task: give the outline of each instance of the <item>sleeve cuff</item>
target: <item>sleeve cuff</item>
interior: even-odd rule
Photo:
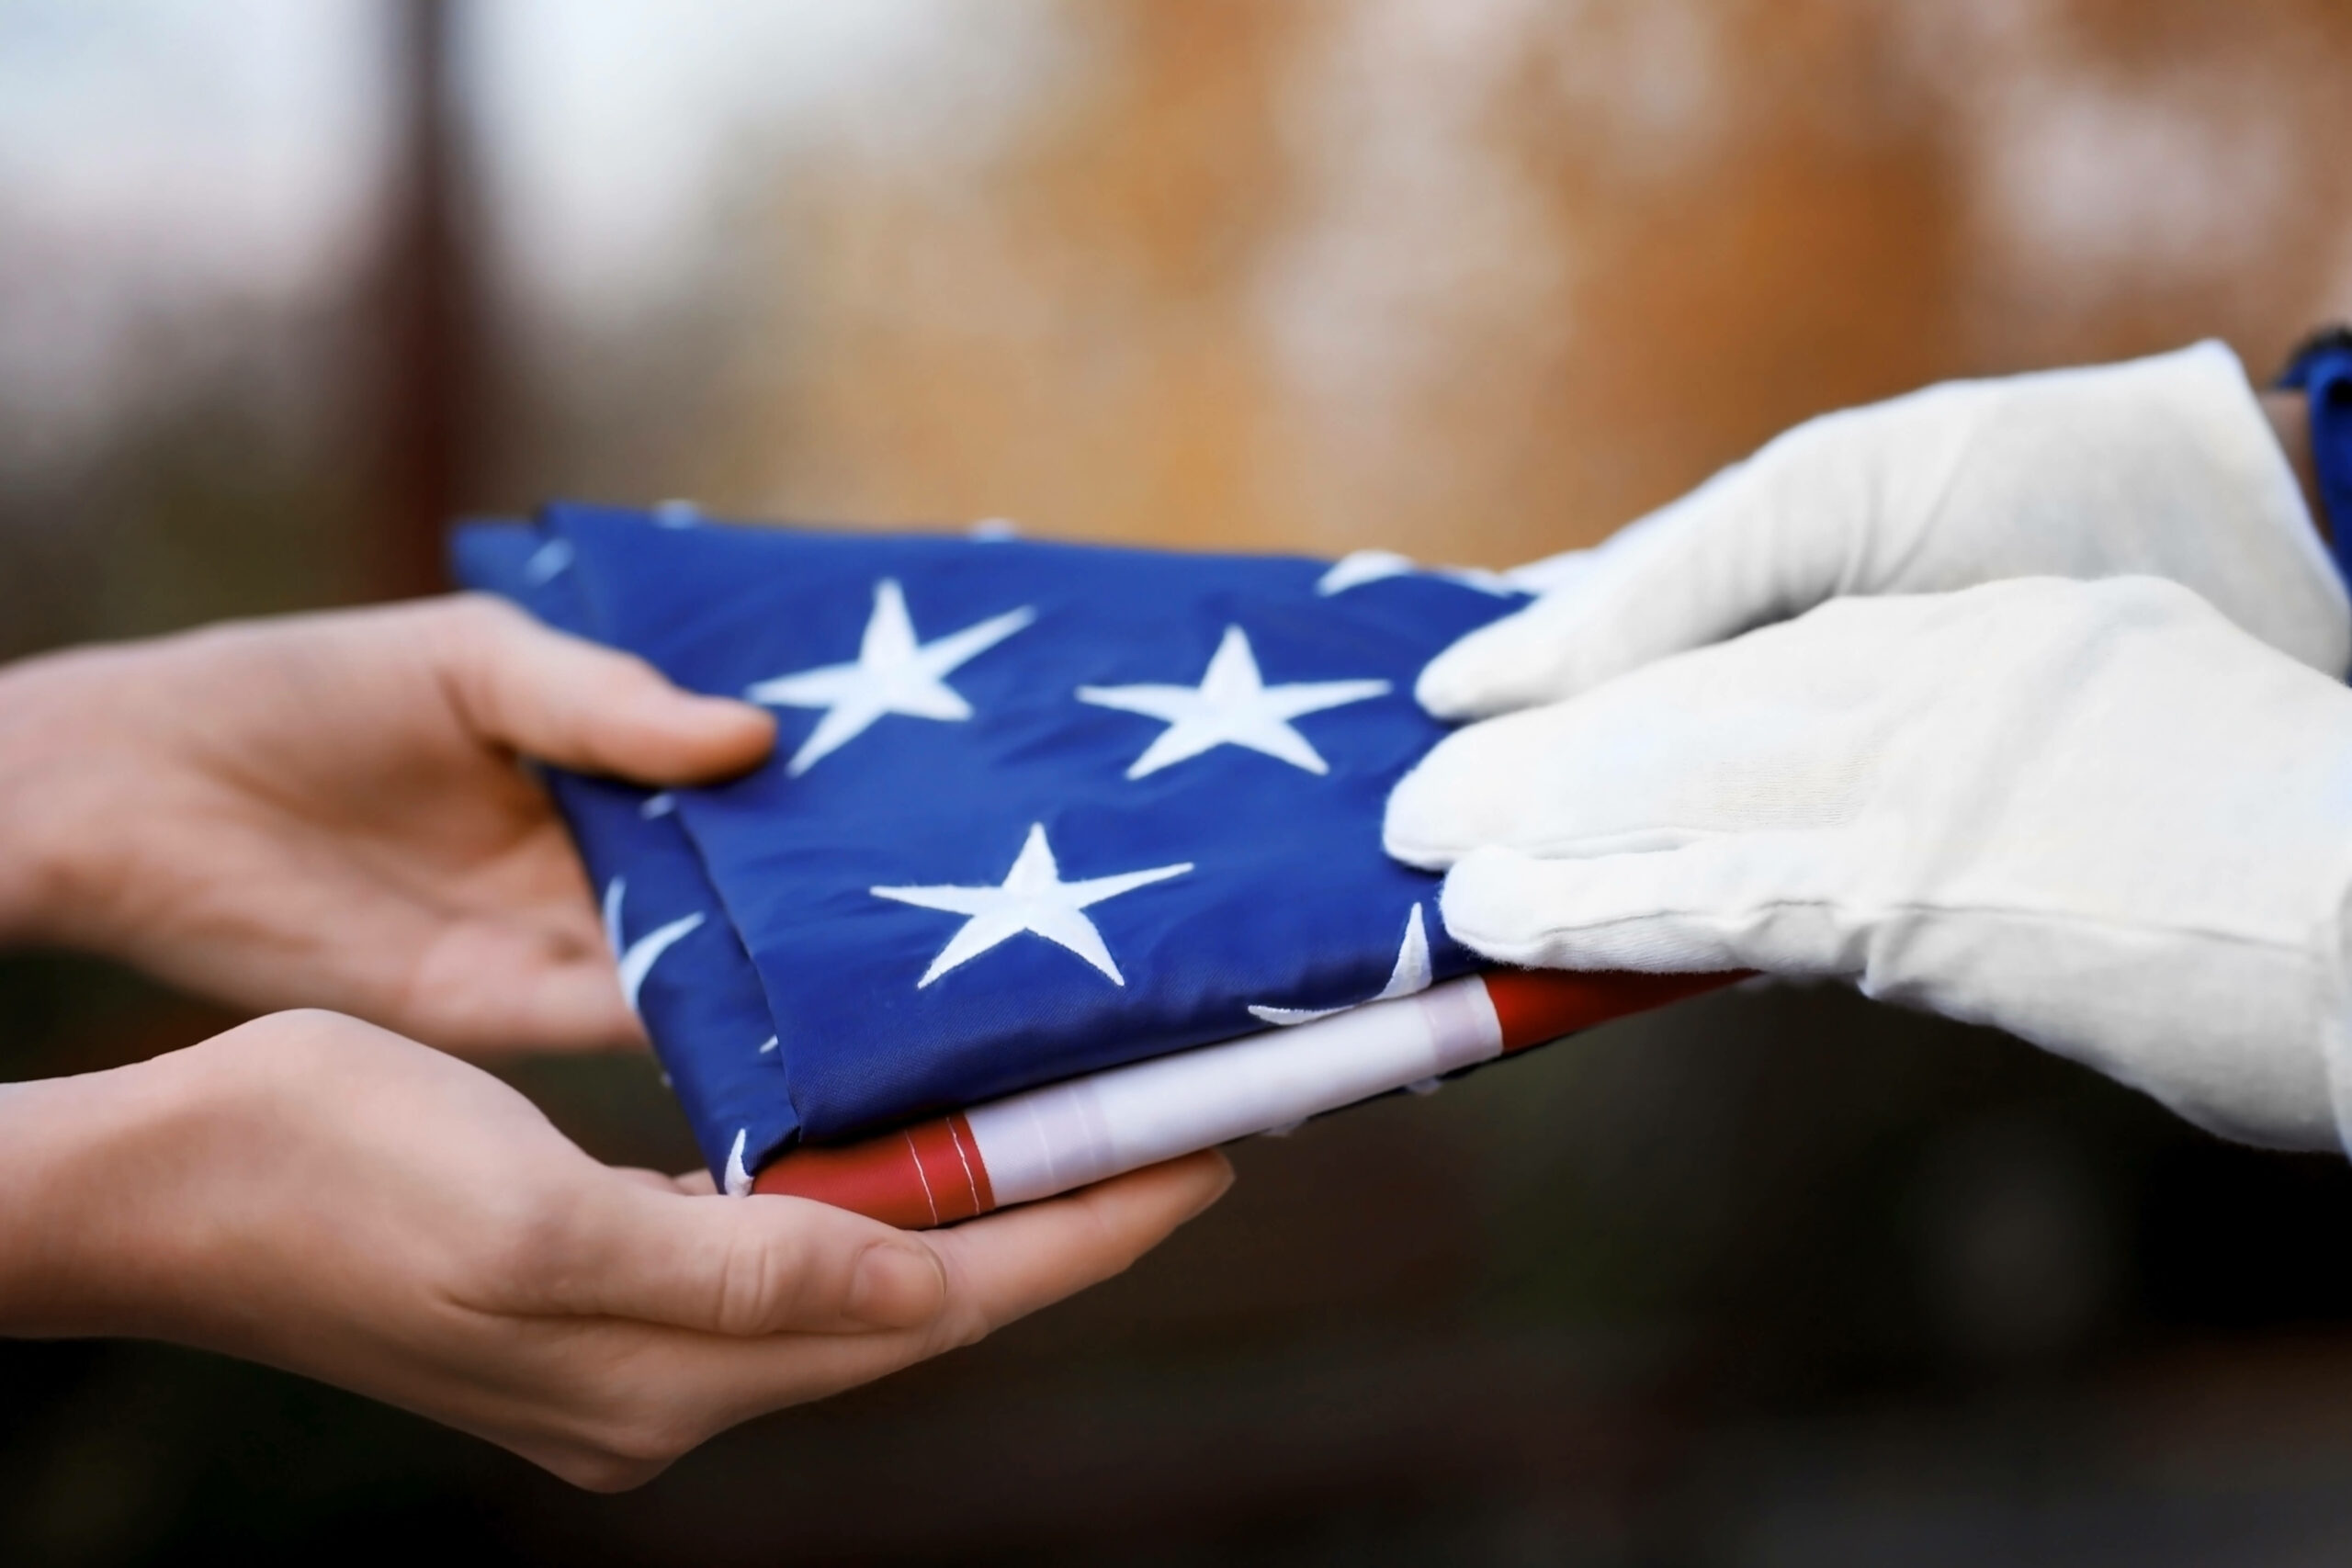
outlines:
[[[2305,392],[2313,460],[2321,502],[2327,515],[2326,546],[2340,577],[2352,588],[2352,328],[2339,325],[2313,334],[2294,353],[2274,384],[2278,389]]]

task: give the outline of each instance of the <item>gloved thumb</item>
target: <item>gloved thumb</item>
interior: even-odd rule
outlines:
[[[1572,696],[1642,666],[1804,613],[1837,594],[1894,592],[1902,581],[1985,412],[2003,396],[1996,383],[1951,383],[1885,403],[1825,414],[1787,431],[1747,459],[1605,541],[1578,576],[1519,615],[1466,636],[1424,669],[1416,694],[1432,715],[1451,720],[1481,717]],[[1959,587],[1979,579],[1963,570],[1952,581],[1926,586]]]
[[[1480,848],[1459,861],[1448,874],[1440,903],[1446,929],[1455,939],[1492,960],[1528,967],[1691,973],[1753,968],[1785,974],[1859,974],[1859,933],[1828,899],[1813,897],[1807,862],[1818,866],[1819,846],[1809,852],[1787,834],[1731,834],[1699,838],[1672,848],[1579,858],[1541,858],[1503,847]]]

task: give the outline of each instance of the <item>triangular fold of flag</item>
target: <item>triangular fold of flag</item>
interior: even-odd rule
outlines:
[[[1390,567],[1333,584],[1330,562],[962,537],[733,525],[599,507],[557,504],[531,522],[468,525],[453,546],[460,581],[510,598],[554,626],[640,655],[684,688],[763,703],[780,721],[775,756],[749,775],[711,787],[656,792],[551,770],[548,778],[593,879],[626,992],[645,1021],[716,1178],[731,1191],[797,1141],[831,1142],[1050,1082],[1399,995],[1476,966],[1438,920],[1437,880],[1382,853],[1380,822],[1389,788],[1443,733],[1410,696],[1419,669],[1454,638],[1525,602],[1488,581]]]

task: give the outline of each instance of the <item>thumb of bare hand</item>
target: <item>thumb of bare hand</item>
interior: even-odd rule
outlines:
[[[546,627],[504,604],[481,596],[452,601],[448,637],[439,654],[444,678],[469,724],[484,737],[548,762],[654,784],[684,784],[729,775],[753,766],[772,750],[775,731],[772,717],[752,704],[684,692],[642,660]]]

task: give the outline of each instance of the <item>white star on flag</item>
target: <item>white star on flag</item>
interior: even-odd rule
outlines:
[[[607,941],[617,961],[619,982],[630,1010],[637,1011],[641,987],[658,959],[671,946],[701,926],[706,917],[699,912],[679,918],[658,928],[632,944],[624,943],[623,912],[626,886],[625,878],[616,876],[608,885],[602,910]]]
[[[1365,584],[1396,577],[1422,574],[1425,569],[1409,558],[1389,550],[1365,549],[1353,552],[1333,564],[1316,583],[1317,595],[1329,597]],[[1478,568],[1430,568],[1427,572],[1495,596],[1507,596],[1528,590],[1507,575]]]
[[[754,1179],[744,1164],[749,1128],[740,1128],[737,1133],[726,1163],[723,1190],[731,1198],[750,1195]]]
[[[548,540],[536,550],[524,564],[523,576],[526,583],[535,587],[543,586],[571,566],[575,557],[575,548],[568,539],[556,538]]]
[[[1265,685],[1246,634],[1238,626],[1228,626],[1198,687],[1150,684],[1080,688],[1076,694],[1082,702],[1159,718],[1169,726],[1126,770],[1126,778],[1136,779],[1226,744],[1246,747],[1320,776],[1329,771],[1324,760],[1289,721],[1309,714],[1386,694],[1392,689],[1385,680],[1361,680]]]
[[[1035,612],[1026,607],[1004,613],[929,643],[918,642],[899,581],[885,578],[876,585],[875,601],[856,660],[774,678],[749,686],[746,696],[756,704],[826,709],[825,715],[787,763],[787,773],[797,776],[889,714],[947,721],[967,720],[973,714],[969,705],[944,679],[968,660],[1032,624]]]
[[[1385,1001],[1427,990],[1432,982],[1431,960],[1420,904],[1417,902],[1412,908],[1396,962],[1386,986],[1369,1001]],[[1252,1005],[1247,1010],[1261,1021],[1287,1028],[1348,1010],[1347,1007],[1306,1010]]]
[[[1035,933],[1079,955],[1117,985],[1125,984],[1097,928],[1081,911],[1091,906],[1153,883],[1184,874],[1194,869],[1190,863],[1072,882],[1063,882],[1043,824],[1033,824],[1021,852],[1001,885],[977,887],[954,886],[871,887],[874,896],[919,907],[969,917],[918,981],[918,989],[1023,931]]]

